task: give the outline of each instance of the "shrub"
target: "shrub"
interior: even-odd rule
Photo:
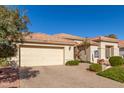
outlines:
[[[0,44],[0,58],[3,58],[12,57],[16,55],[17,51],[16,45],[11,46],[13,45],[9,45],[2,43],[4,44]]]
[[[92,63],[89,61],[80,61],[80,63]]]
[[[109,61],[112,67],[113,66],[118,66],[124,64],[124,59],[120,56],[112,56],[114,57],[110,57]]]
[[[0,66],[8,66],[9,65],[8,61],[4,58],[0,58]]]
[[[77,60],[70,60],[72,61],[67,61],[65,65],[79,65],[80,62]]]
[[[89,70],[92,71],[97,72],[102,71],[102,65],[94,63],[89,66]]]
[[[104,71],[103,71],[96,74],[104,77],[109,78],[113,80],[118,81],[122,83],[124,83],[124,67],[122,66],[117,66],[110,68]]]

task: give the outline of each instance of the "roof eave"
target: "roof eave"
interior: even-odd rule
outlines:
[[[114,41],[102,40],[94,40],[92,41],[101,42],[109,42],[114,43],[118,43],[118,41]]]
[[[75,43],[66,43],[54,42],[43,41],[33,40],[24,40],[23,43],[32,43],[45,44],[49,44],[62,45],[75,45]]]

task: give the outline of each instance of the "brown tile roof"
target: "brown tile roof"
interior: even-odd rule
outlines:
[[[68,40],[60,38],[59,38],[45,34],[41,33],[34,33],[32,34],[31,34],[25,37],[25,41],[29,41],[36,42],[44,43],[57,44],[64,44],[73,45],[76,43],[71,40]]]
[[[100,45],[96,42],[90,40],[90,44],[93,45],[99,46],[97,45]]]
[[[25,37],[25,41],[34,42],[44,43],[55,44],[60,44],[75,45],[81,45],[77,43],[70,39],[74,38],[73,39],[75,38],[75,40],[81,40],[85,39],[80,37],[67,34],[61,34],[49,35],[42,33],[35,33],[31,34]],[[91,45],[98,45],[97,41],[101,41],[114,42],[119,43],[119,47],[124,47],[124,40],[119,40],[111,38],[100,36],[101,37],[89,38],[88,38]],[[67,37],[71,40],[66,39]]]
[[[92,45],[96,46],[100,45],[96,42],[89,39],[91,38],[88,38],[88,42]],[[80,45],[78,46],[83,45],[81,43],[79,44],[75,44],[78,45]]]
[[[82,37],[71,35],[69,34],[62,33],[58,34],[54,34],[53,36],[56,37],[68,39],[77,40],[82,40]]]
[[[119,40],[119,46],[120,48],[124,48],[124,40]]]
[[[100,37],[91,38],[91,40],[96,41],[100,41],[113,42],[118,43],[118,40],[113,38],[106,37],[102,36],[98,36]]]

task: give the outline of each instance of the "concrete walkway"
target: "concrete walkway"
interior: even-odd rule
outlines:
[[[30,70],[33,72],[40,71],[38,72],[40,73],[34,74],[36,73],[32,73],[35,75],[33,77],[29,78],[24,78],[20,80],[20,87],[29,87],[33,88],[31,87],[46,88],[111,88],[115,87],[113,88],[123,87],[124,89],[124,84],[120,83],[116,81],[111,80],[97,75],[93,72],[91,72],[87,70],[86,70],[89,66],[89,64],[85,63],[84,63],[77,66],[52,66],[36,67],[32,67],[34,68]],[[21,76],[22,77],[24,77],[25,76],[23,72]]]

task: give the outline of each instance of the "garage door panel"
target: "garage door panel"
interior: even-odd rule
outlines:
[[[23,47],[19,50],[21,50],[21,66],[40,66],[55,65],[62,65],[64,61],[63,60],[63,49],[59,48],[31,48],[25,47],[27,48]]]

